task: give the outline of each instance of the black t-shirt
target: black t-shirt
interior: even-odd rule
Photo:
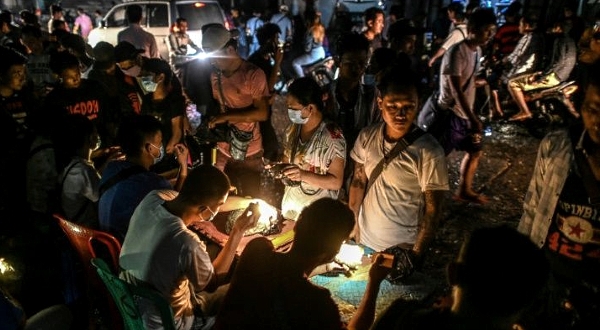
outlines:
[[[88,79],[95,81],[102,85],[111,100],[115,102],[119,110],[119,116],[118,120],[124,116],[141,113],[141,98],[142,92],[135,78],[127,76],[120,70],[116,69],[114,75],[110,75],[105,72],[100,70],[92,69],[88,75]]]
[[[50,121],[65,115],[72,115],[79,114],[84,115],[89,119],[93,121],[103,141],[112,140],[109,137],[109,125],[116,122],[119,115],[118,108],[114,106],[115,102],[108,95],[102,86],[98,82],[86,79],[82,79],[81,84],[78,88],[69,89],[59,86],[52,90],[47,96],[45,102],[45,116],[50,116]]]
[[[185,111],[185,100],[180,91],[172,90],[163,100],[152,100],[153,95],[151,92],[143,97],[142,108],[142,114],[152,115],[160,121],[162,125],[163,140],[163,144],[167,144],[173,135],[172,124],[171,122],[173,118],[184,115]]]
[[[25,139],[28,135],[29,129],[29,116],[34,107],[33,101],[34,99],[33,95],[26,90],[14,92],[11,96],[6,97],[0,96],[0,133],[4,142],[9,143]]]
[[[600,208],[591,206],[588,200],[588,196],[581,177],[575,171],[571,169],[559,198],[544,247],[553,272],[562,279],[571,280],[578,284],[582,279],[596,285],[600,284]]]

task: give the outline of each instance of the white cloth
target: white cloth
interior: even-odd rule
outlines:
[[[462,41],[452,47],[444,54],[440,70],[440,94],[438,100],[439,105],[444,108],[448,108],[453,105],[452,110],[459,117],[468,120],[467,113],[471,109],[462,109],[457,97],[457,91],[452,88],[451,83],[451,77],[456,76],[460,77],[460,91],[464,93],[468,104],[472,107],[474,103],[476,90],[475,85],[475,74],[479,67],[479,60],[481,51],[478,46],[474,51],[467,45],[465,41]]]
[[[298,143],[297,151],[295,157],[290,163],[297,164],[301,169],[322,175],[326,175],[332,162],[337,158],[346,159],[346,142],[342,134],[341,129],[334,125],[322,122],[310,139],[304,143]],[[296,220],[303,208],[307,206],[312,202],[318,199],[327,197],[337,199],[339,190],[320,189],[307,183],[302,182],[301,186],[295,187],[286,187],[282,202],[282,213],[285,218]],[[296,125],[291,125],[286,131],[286,140],[284,144],[284,157],[288,159],[291,157],[292,146],[296,135]]]
[[[98,228],[98,218],[96,204],[99,198],[98,187],[99,189],[100,176],[94,167],[92,163],[80,157],[76,157],[63,169],[59,178],[59,184],[62,183],[61,198],[61,206],[65,216],[68,220],[90,228]]]
[[[441,46],[441,48],[447,50],[452,46],[455,44],[464,40],[468,34],[467,28],[467,24],[461,23],[451,30],[449,34],[446,38]]]
[[[449,190],[447,167],[443,149],[431,135],[425,134],[409,146],[390,162],[375,181],[362,202],[358,218],[361,243],[377,251],[402,243],[414,244],[419,230],[419,223],[425,209],[424,192],[430,190]],[[384,145],[383,134],[385,123],[379,123],[363,129],[359,135],[350,156],[356,163],[364,165],[368,179],[379,162],[384,156],[383,150]],[[388,145],[386,149],[391,149],[394,145]]]
[[[161,191],[151,191],[142,201],[136,209],[132,217],[122,248],[119,261],[122,268],[130,275],[149,284],[160,292],[170,301],[179,329],[190,329],[193,318],[193,306],[199,303],[201,293],[214,275],[214,269],[204,244],[195,233],[188,229],[180,218],[167,211],[163,205],[165,201],[160,196]],[[145,311],[145,320],[156,319],[156,315],[152,315],[153,310],[149,308]],[[158,324],[147,324],[148,329],[162,329]],[[126,276],[127,280],[131,282],[131,278]]]
[[[160,54],[158,48],[157,43],[153,35],[143,29],[140,25],[136,24],[130,24],[128,27],[118,33],[117,38],[117,42],[126,41],[134,45],[136,49],[143,49],[144,51],[143,56],[150,58],[160,58]]]

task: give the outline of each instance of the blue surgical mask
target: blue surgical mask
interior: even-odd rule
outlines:
[[[156,91],[158,83],[154,82],[154,77],[152,76],[144,76],[146,77],[142,77],[141,80],[142,87],[146,92],[151,93]]]
[[[159,155],[158,157],[154,157],[154,164],[156,164],[161,161],[164,157],[165,151],[164,152],[164,147],[162,145],[159,147],[156,146],[151,143],[150,144],[150,145],[159,150]]]
[[[308,117],[304,118],[302,118],[302,110],[297,110],[289,108],[288,109],[288,115],[291,122],[295,124],[299,124],[302,125],[307,123],[309,118]]]

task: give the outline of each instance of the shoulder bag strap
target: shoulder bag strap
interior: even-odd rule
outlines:
[[[394,147],[387,156],[384,156],[375,167],[368,180],[367,187],[365,191],[365,197],[374,183],[388,164],[404,150],[420,137],[426,133],[416,126],[412,131],[399,140]]]
[[[104,193],[117,184],[136,174],[142,173],[146,171],[146,169],[139,165],[135,165],[122,170],[99,186],[99,197],[101,197]]]
[[[226,113],[225,108],[226,110],[225,99],[222,84],[222,71],[220,70],[218,71],[217,72],[217,82],[220,100],[220,112],[222,113]]]

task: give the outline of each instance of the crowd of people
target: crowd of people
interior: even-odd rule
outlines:
[[[170,58],[160,58],[155,38],[141,27],[142,6],[127,6],[128,27],[119,33],[116,46],[102,41],[92,48],[85,42],[91,21],[82,9],[71,30],[62,20],[60,7],[54,6],[47,30],[23,11],[23,27],[16,27],[9,12],[1,12],[0,85],[1,131],[6,151],[0,162],[1,181],[15,183],[0,187],[0,212],[26,211],[33,224],[48,223],[53,213],[61,213],[70,221],[111,234],[123,244],[120,254],[121,277],[130,284],[154,287],[172,306],[177,329],[307,328],[312,329],[590,329],[600,326],[600,257],[597,238],[600,189],[600,30],[577,21],[572,7],[566,6],[564,18],[547,27],[553,36],[550,48],[539,28],[548,24],[532,13],[523,13],[517,0],[503,14],[507,21],[498,29],[497,16],[491,9],[470,7],[454,2],[447,7],[448,20],[438,22],[431,58],[422,67],[416,45],[420,30],[409,18],[387,17],[382,9],[372,8],[364,12],[364,29],[359,33],[347,32],[331,38],[314,7],[294,18],[285,4],[272,16],[256,10],[246,22],[239,10],[232,10],[234,30],[217,23],[202,26],[202,44],[195,44],[188,35],[186,17],[178,17],[167,40]],[[574,76],[582,92],[576,108],[581,118],[565,128],[552,132],[542,140],[518,228],[484,228],[473,231],[447,272],[452,292],[451,302],[432,306],[399,300],[376,319],[375,312],[379,288],[385,278],[401,282],[422,266],[442,222],[444,201],[450,188],[446,157],[453,151],[464,152],[454,201],[485,205],[489,199],[474,189],[474,178],[483,155],[484,121],[475,106],[476,89],[485,87],[492,99],[489,116],[505,116],[498,94],[507,89],[520,110],[508,120],[523,121],[533,117],[522,93],[530,90],[555,86]],[[344,324],[330,292],[309,282],[309,278],[334,259],[343,242],[352,240],[374,255],[364,296],[349,322]],[[234,185],[240,196],[261,196],[261,174],[274,163],[282,164],[283,197],[275,205],[286,219],[295,221],[293,242],[288,252],[276,252],[272,242],[262,237],[250,241],[237,261],[235,256],[245,231],[255,226],[261,214],[253,200],[230,195]],[[219,253],[211,256],[202,237],[188,227],[194,222],[210,221],[220,212],[229,212],[243,203],[244,208]],[[195,166],[188,137],[199,132],[216,135],[214,159]],[[332,54],[339,74],[326,85],[305,74],[304,66]],[[147,329],[163,328],[157,310],[146,300],[139,303]],[[274,111],[287,113],[289,123],[279,144],[270,118]],[[499,57],[506,67],[481,76],[483,54]],[[193,128],[187,113],[191,105],[203,105],[202,125]],[[207,59],[191,63],[181,59],[191,52],[204,52]],[[383,253],[395,255],[392,267],[385,266]],[[283,89],[275,88],[283,75],[290,78]],[[284,98],[285,109],[277,109],[276,97]],[[21,310],[14,324],[27,323]],[[431,67],[438,72],[430,77],[423,67]],[[423,92],[438,84],[433,93]]]

